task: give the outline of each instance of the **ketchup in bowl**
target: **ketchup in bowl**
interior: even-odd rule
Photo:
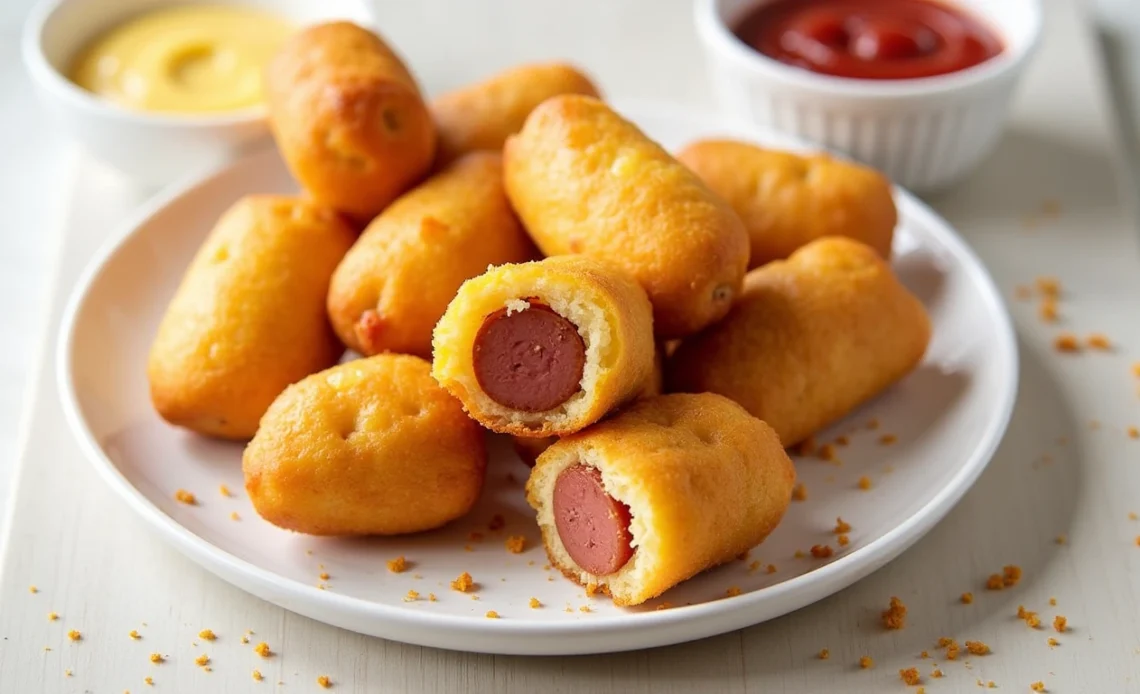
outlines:
[[[883,80],[924,78],[965,70],[993,58],[1003,50],[1002,42],[994,31],[962,9],[930,0],[777,0],[757,7],[736,28],[735,33],[741,40],[762,54],[784,63],[827,75],[850,78]]]

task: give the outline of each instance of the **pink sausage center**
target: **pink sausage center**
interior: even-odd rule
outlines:
[[[557,532],[570,557],[583,569],[594,575],[603,576],[613,574],[622,568],[633,555],[632,538],[629,528],[631,516],[628,506],[616,500],[605,491],[599,469],[579,464],[565,469],[556,480],[553,493],[553,510]]]

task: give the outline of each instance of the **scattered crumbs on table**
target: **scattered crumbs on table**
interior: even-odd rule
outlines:
[[[460,592],[466,593],[472,590],[475,584],[471,576],[468,572],[463,572],[454,580],[450,584],[451,589]]]
[[[141,635],[139,634],[137,630],[131,630],[128,635],[132,640],[137,640],[141,639]]]
[[[873,659],[869,656],[865,655],[861,656],[858,662],[861,669],[868,669],[873,668],[874,664]]]
[[[1047,297],[1040,304],[1038,310],[1038,316],[1042,322],[1051,323],[1056,322],[1058,315],[1057,304],[1055,300]]]
[[[797,549],[794,554],[794,558],[799,559],[805,558],[806,554],[801,550]]]
[[[931,678],[941,678],[945,675],[940,669],[934,668],[931,673]]]
[[[194,494],[184,489],[178,489],[175,493],[174,498],[179,502],[188,505],[197,505],[198,502]]]
[[[429,592],[428,597],[429,602],[436,602],[437,598],[435,594],[434,593],[430,593]]]
[[[810,552],[813,557],[819,559],[829,558],[833,556],[834,552],[831,546],[826,544],[822,545],[817,544],[810,547]]]
[[[240,638],[240,642],[243,644],[247,644],[249,643],[249,639],[248,635],[242,635]]]
[[[332,687],[332,682],[330,678],[326,675],[322,675],[316,678],[317,684],[323,688],[328,689]]]
[[[161,664],[165,662],[165,657],[161,654],[156,652],[150,654],[149,659],[151,663],[156,664]]]
[[[59,618],[59,614],[53,611],[48,613],[48,620],[51,621],[57,621]]]
[[[1021,580],[1023,573],[1022,569],[1016,565],[1007,565],[1003,567],[1002,582],[1005,587],[1011,587],[1016,585]]]
[[[535,597],[531,597],[528,604],[531,609],[536,609],[542,607],[542,603]]]
[[[831,443],[827,443],[820,446],[818,452],[818,457],[822,460],[828,462],[835,462],[838,460],[835,445]]]
[[[263,658],[267,658],[272,657],[273,653],[270,648],[266,642],[260,642],[255,646],[253,650],[258,655]]]
[[[522,535],[512,535],[507,538],[505,542],[506,549],[511,553],[516,554],[522,553],[526,547],[526,537]]]
[[[143,682],[149,686],[153,686],[154,682],[152,677],[150,676],[145,676]]]
[[[1050,606],[1056,606],[1058,600],[1054,597],[1050,597],[1048,601]]]
[[[394,559],[387,561],[387,570],[393,573],[401,573],[405,571],[407,567],[407,563],[404,556],[402,555]]]
[[[963,592],[960,597],[960,602],[963,604],[972,604],[974,600],[973,592]]]
[[[905,627],[905,621],[907,613],[907,608],[900,598],[892,596],[889,602],[889,607],[881,613],[882,622],[885,628],[893,630],[901,629]]]
[[[1140,516],[1135,512],[1130,512],[1128,515],[1129,520],[1134,521],[1140,519]]]
[[[232,497],[233,495],[228,487],[224,484],[219,484],[219,492],[221,496],[226,497]]]
[[[1138,535],[1135,539],[1135,544],[1138,546],[1140,546],[1140,535]]]
[[[818,653],[817,657],[821,660],[825,660],[829,659],[830,655],[829,649],[823,647]]]
[[[841,517],[836,517],[836,524],[833,530],[833,533],[838,534],[848,533],[852,530],[852,526],[848,522],[844,521]]]
[[[488,524],[488,529],[491,531],[496,531],[503,528],[505,525],[505,518],[500,514],[494,514]]]
[[[921,651],[920,656],[919,654],[920,659],[928,659],[929,655],[928,651],[923,650],[925,651]]]
[[[72,673],[73,674],[71,669],[65,669],[64,673],[66,678],[67,677],[72,677]]]
[[[1002,590],[1005,585],[1001,574],[991,574],[986,581],[986,588],[989,590]]]
[[[656,606],[655,610],[658,611],[669,609],[674,606],[669,601],[665,601],[660,604]]]
[[[37,587],[34,585],[30,585],[29,587],[29,591],[31,594],[35,594],[39,592]]]
[[[848,436],[844,435],[839,435],[841,436],[837,436],[834,443],[838,446],[848,446],[850,441]]]
[[[1051,649],[1061,644],[1057,639],[1053,637],[1049,637],[1047,640],[1047,644]]]
[[[838,545],[842,547],[849,544],[849,536],[845,534],[838,535],[837,541]]]
[[[733,597],[741,595],[742,591],[739,587],[734,585],[729,587],[726,591],[726,597]]]
[[[879,420],[876,418],[872,418],[867,422],[866,428],[870,430],[875,430],[879,428],[880,424]]]
[[[974,641],[966,640],[965,645],[967,650],[970,654],[979,656],[988,654],[992,651],[989,646],[983,642],[979,641]]]
[[[1065,545],[1067,541],[1067,536],[1064,534],[1058,534],[1054,540],[1057,545]]]
[[[792,491],[791,499],[794,501],[803,501],[807,500],[807,492],[806,485],[801,482],[795,484]]]
[[[1140,429],[1136,426],[1130,426],[1125,430],[1128,436],[1133,439],[1140,439]]]
[[[1038,681],[1031,684],[1030,687],[1033,691],[1038,692],[1045,692],[1047,691],[1043,682],[1042,681]]]
[[[871,489],[872,485],[871,480],[868,476],[861,476],[858,481],[858,485],[859,489],[863,490],[867,490]]]
[[[52,650],[50,647],[46,646],[44,646],[42,651],[49,652]]]
[[[208,655],[203,653],[196,658],[194,662],[200,667],[204,667],[210,663],[210,659]]]
[[[777,572],[777,567],[773,564],[767,564],[765,571],[766,574],[773,574]]]
[[[992,689],[997,688],[997,687],[996,683],[992,680],[988,680],[986,687]]]
[[[903,682],[909,686],[917,686],[921,681],[921,677],[917,668],[911,667],[912,668],[900,669],[899,671],[899,675]]]
[[[262,681],[263,677],[260,671],[256,669],[252,670],[252,679],[255,681]]]
[[[240,515],[235,511],[234,511],[230,513],[229,518],[233,521],[240,521]]]
[[[73,629],[68,631],[67,636],[72,641],[79,641],[82,639],[82,635],[80,631]]]
[[[216,640],[217,636],[212,630],[207,628],[200,631],[198,635],[200,639],[201,638],[207,641],[212,641]]]
[[[748,566],[749,573],[753,573],[757,571],[761,568],[762,564],[759,560],[753,560]]]
[[[1059,633],[1064,633],[1067,629],[1067,618],[1061,615],[1057,615],[1053,622],[1053,629]]]
[[[1035,285],[1039,293],[1046,297],[1057,298],[1060,296],[1062,289],[1060,281],[1056,278],[1051,276],[1039,276],[1035,278]]]
[[[591,606],[587,605],[583,605],[578,608],[580,612],[584,613],[588,613],[592,612]]]
[[[1102,351],[1110,351],[1112,348],[1112,344],[1108,337],[1101,333],[1091,333],[1086,338],[1086,343],[1089,348]]]
[[[1062,353],[1076,353],[1081,350],[1081,346],[1077,336],[1071,333],[1065,332],[1056,336],[1053,345],[1055,350]]]
[[[889,446],[895,444],[898,440],[897,436],[893,434],[885,434],[880,436],[878,440],[879,444],[885,446]]]
[[[419,597],[419,593],[413,589],[409,589],[403,599],[404,602],[412,602],[416,601]]]

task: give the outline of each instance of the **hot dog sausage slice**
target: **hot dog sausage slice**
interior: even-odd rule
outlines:
[[[609,495],[604,488],[599,469],[583,465],[574,465],[560,473],[553,490],[553,508],[558,535],[570,556],[581,568],[594,575],[605,576],[618,572],[633,556],[632,538],[629,528],[631,518],[629,508]]]

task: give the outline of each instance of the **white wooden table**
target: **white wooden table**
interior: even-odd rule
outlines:
[[[1126,437],[1125,426],[1140,425],[1139,381],[1128,370],[1140,357],[1140,252],[1131,181],[1122,175],[1119,140],[1093,35],[1077,0],[1049,0],[1045,45],[1017,100],[1013,124],[995,156],[965,185],[932,201],[978,250],[1009,298],[1022,343],[1022,391],[1009,433],[989,469],[956,511],[905,556],[855,586],[808,609],[751,629],[677,647],[596,657],[564,658],[493,657],[440,651],[356,636],[285,612],[220,582],[160,543],[97,480],[63,426],[50,356],[62,301],[86,259],[113,226],[144,194],[81,157],[66,164],[72,174],[32,177],[4,168],[2,185],[51,186],[50,203],[65,216],[45,339],[30,395],[12,519],[0,569],[0,693],[149,691],[144,676],[166,692],[318,691],[316,676],[329,675],[340,692],[684,692],[863,692],[906,691],[897,670],[918,666],[928,693],[974,691],[977,679],[1017,693],[1042,680],[1052,693],[1140,692],[1140,525],[1127,514],[1140,511],[1140,442]],[[382,23],[433,92],[521,60],[560,56],[584,63],[613,95],[711,107],[686,2],[580,0],[573,3],[510,2],[382,2]],[[1013,301],[1014,287],[1040,275],[1055,275],[1063,281],[1062,322],[1050,327],[1038,321],[1034,303]],[[1062,356],[1050,344],[1059,330],[1106,333],[1117,346],[1113,352]],[[994,653],[947,662],[935,644],[940,636],[985,641]],[[877,616],[893,594],[909,606],[908,628],[886,633]],[[984,579],[1008,563],[1025,570],[1020,585],[997,593],[984,590]],[[1033,630],[1015,616],[1019,603],[1040,613],[1047,627],[1057,613],[1068,617],[1070,631]],[[11,273],[9,260],[0,281],[11,307],[32,291]],[[278,655],[263,661],[238,641],[249,628]],[[211,657],[210,673],[193,664],[203,651]],[[204,627],[220,635],[212,644],[196,637]],[[1060,204],[1059,216],[1043,214],[1048,200]],[[873,657],[875,668],[859,670],[861,655]],[[168,657],[160,666],[148,661],[152,651]],[[974,592],[974,605],[959,604],[964,591]],[[11,58],[14,48],[4,41],[0,61]],[[69,641],[68,629],[81,630],[82,641]],[[931,678],[934,662],[946,677]]]

